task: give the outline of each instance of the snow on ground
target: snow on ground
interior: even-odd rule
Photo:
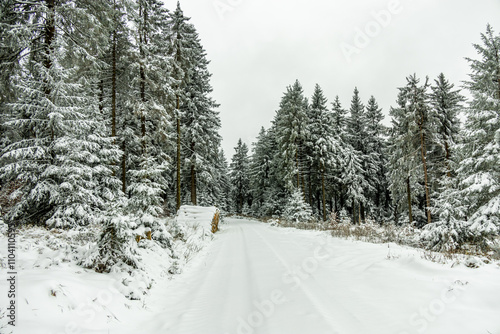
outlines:
[[[71,261],[49,266],[32,267],[34,263],[49,253],[45,250],[38,254],[36,246],[21,253],[26,267],[19,273],[19,326],[14,333],[49,333],[170,334],[299,333],[392,333],[396,334],[419,333],[500,333],[500,267],[496,264],[483,265],[475,270],[462,265],[440,264],[423,259],[421,251],[392,244],[372,244],[333,238],[324,232],[285,229],[254,221],[228,218],[218,234],[184,269],[181,275],[166,275],[159,269],[151,273],[156,282],[141,301],[128,301],[118,290],[119,283],[113,274],[97,274],[78,267]],[[150,255],[148,267],[161,266],[161,256]],[[5,283],[0,281],[0,294],[4,295]],[[5,250],[5,242],[2,238],[0,248]]]
[[[107,274],[100,274],[77,265],[95,243],[95,235],[100,232],[95,226],[85,232],[56,230],[50,231],[36,226],[19,231],[16,244],[17,249],[16,268],[18,273],[17,292],[17,319],[13,334],[45,334],[108,333],[108,328],[114,327],[121,322],[128,322],[129,314],[145,311],[145,300],[151,288],[158,282],[164,282],[171,278],[173,274],[179,274],[190,260],[213,239],[212,233],[204,226],[211,223],[215,208],[183,208],[183,213],[171,221],[165,221],[174,237],[171,249],[164,249],[154,242],[141,239],[140,256],[146,272],[137,271],[132,273],[114,272]],[[7,239],[4,234],[6,227],[0,220],[0,264],[1,270],[0,286],[0,334],[9,333],[13,327],[5,326],[9,319],[5,317],[8,287],[7,276]],[[126,296],[136,296],[139,300],[127,300]]]

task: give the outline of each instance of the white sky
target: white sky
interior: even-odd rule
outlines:
[[[249,145],[253,142],[261,127],[269,127],[286,87],[298,79],[303,86],[307,97],[311,97],[315,83],[320,84],[330,103],[338,94],[344,108],[348,109],[354,87],[358,87],[364,103],[373,94],[386,114],[397,98],[397,88],[405,85],[407,76],[414,73],[424,80],[426,74],[433,81],[441,71],[457,86],[468,77],[469,67],[464,57],[477,57],[471,43],[480,43],[480,35],[490,22],[496,32],[500,32],[500,0],[261,0],[183,0],[180,7],[196,26],[211,63],[209,68],[212,73],[213,96],[221,106],[219,110],[222,122],[223,147],[229,162],[234,152],[233,148],[240,137]],[[358,48],[359,53],[346,57],[340,47],[348,45]],[[391,17],[381,15],[383,26],[377,22],[374,13],[389,10],[392,9]],[[369,31],[368,43],[358,36],[360,31]],[[175,10],[176,0],[164,0],[170,10]]]

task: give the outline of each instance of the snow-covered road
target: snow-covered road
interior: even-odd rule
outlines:
[[[228,219],[212,244],[191,262],[185,272],[167,283],[159,283],[152,290],[146,304],[150,312],[144,312],[134,321],[122,319],[123,328],[111,329],[109,333],[188,334],[261,333],[282,334],[304,333],[353,334],[362,333],[455,333],[500,333],[500,269],[493,265],[475,269],[436,264],[422,259],[417,251],[393,245],[376,245],[330,238],[325,233],[277,228],[262,223],[239,219]]]

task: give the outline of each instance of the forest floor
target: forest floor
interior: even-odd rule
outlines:
[[[36,267],[19,272],[19,318],[14,334],[82,333],[115,334],[141,333],[154,334],[202,334],[299,333],[325,334],[390,333],[398,334],[419,333],[485,333],[500,334],[500,267],[497,263],[482,264],[477,268],[470,268],[462,264],[436,263],[425,259],[421,250],[392,244],[376,244],[333,238],[325,232],[309,231],[278,227],[247,219],[227,218],[218,233],[185,267],[180,275],[164,276],[159,269],[155,277],[156,282],[141,301],[131,301],[123,297],[116,288],[118,278],[109,273],[105,275],[83,270],[71,262],[48,268]],[[3,299],[6,282],[2,276],[0,291]],[[37,258],[37,253],[29,253],[32,258]],[[4,247],[4,240],[0,239],[0,246]]]

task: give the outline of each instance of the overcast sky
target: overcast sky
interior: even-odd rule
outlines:
[[[415,72],[423,81],[426,75],[433,81],[441,71],[457,86],[468,77],[469,67],[465,57],[477,57],[471,43],[480,43],[480,33],[485,31],[487,23],[491,23],[496,32],[500,31],[500,0],[261,0],[183,0],[180,5],[198,31],[211,63],[209,68],[212,73],[213,96],[221,106],[219,110],[222,122],[223,147],[229,162],[234,152],[233,148],[240,136],[250,147],[262,126],[269,127],[287,86],[297,79],[301,82],[307,97],[311,96],[316,82],[322,87],[330,103],[338,94],[344,108],[348,109],[354,87],[358,87],[362,99],[365,103],[373,94],[386,114],[397,98],[397,88],[405,85],[407,76]],[[175,9],[176,0],[165,0],[168,9]]]

